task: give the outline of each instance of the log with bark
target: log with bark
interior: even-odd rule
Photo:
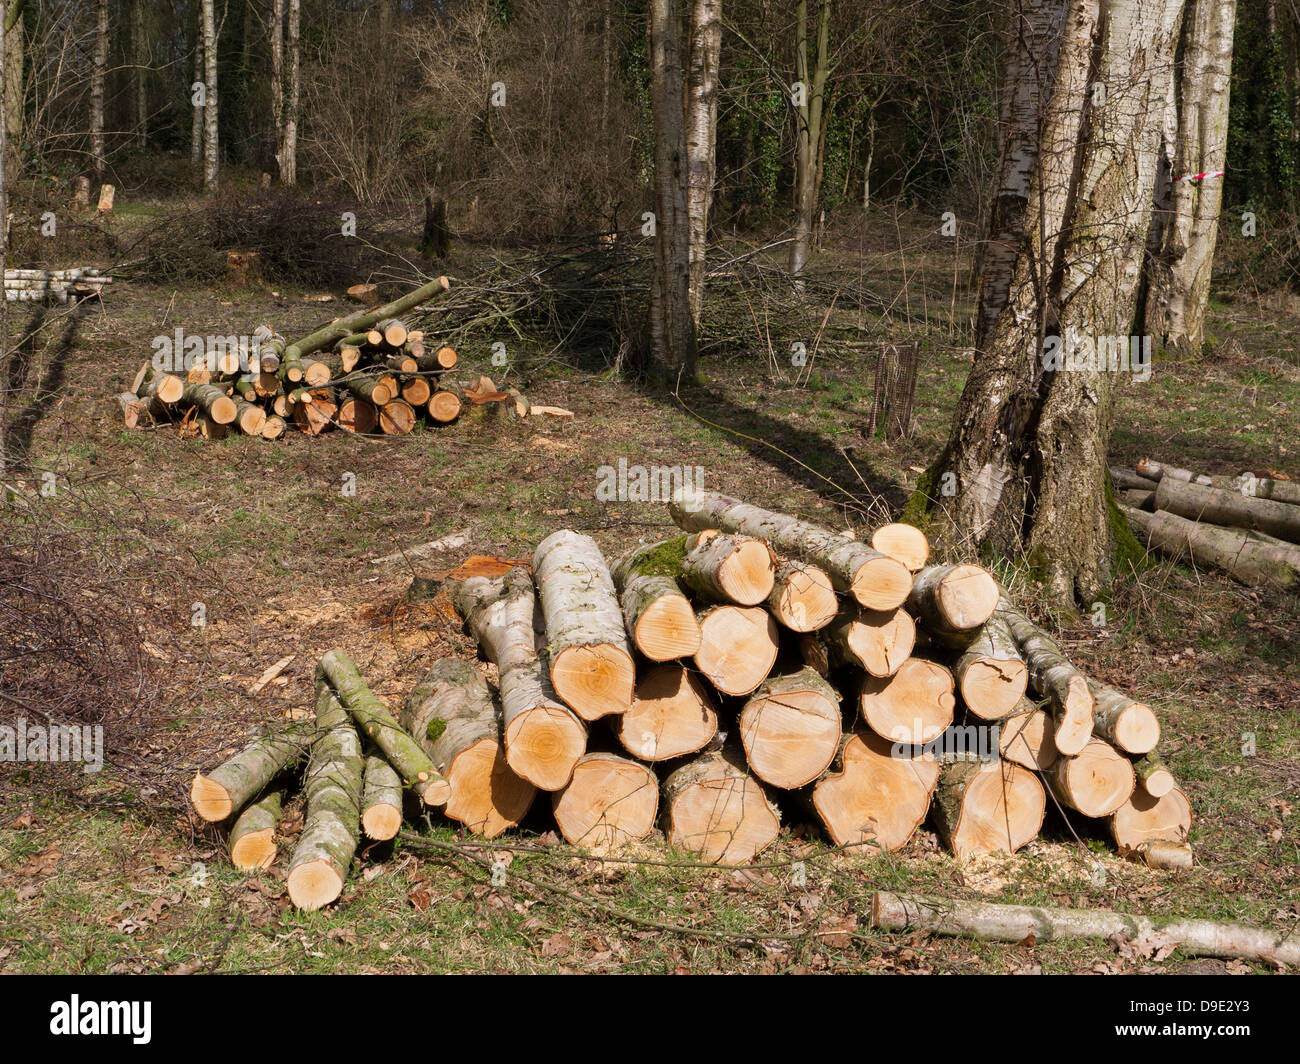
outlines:
[[[1257,531],[1278,537],[1292,544],[1300,544],[1300,505],[1260,497],[1164,477],[1156,490],[1156,508],[1196,522]]]
[[[1012,712],[999,721],[999,750],[1002,758],[1030,769],[1039,770],[1048,768],[1059,757],[1053,738],[1054,725],[1049,714],[1023,697]]]
[[[1042,786],[1032,772],[1013,761],[959,761],[944,765],[934,795],[934,823],[941,837],[959,859],[998,852],[1012,854],[1033,839],[1041,828],[1046,806],[1046,797]]]
[[[545,621],[551,681],[557,696],[588,722],[607,715],[624,713],[632,704],[635,682],[635,667],[613,581],[599,547],[591,538],[566,529],[546,537],[533,552],[533,567]]]
[[[734,534],[722,533],[689,537],[688,547],[681,565],[680,576],[682,583],[706,601],[754,607],[766,600],[774,585],[774,565],[770,550],[762,541]]]
[[[371,754],[365,758],[361,810],[361,827],[368,838],[378,841],[386,841],[394,838],[400,829],[403,818],[402,803],[403,781],[396,771],[383,757]]]
[[[536,788],[510,770],[501,743],[501,712],[485,679],[474,665],[460,659],[444,658],[434,663],[406,696],[400,723],[414,736],[447,782],[450,792],[443,813],[477,834],[492,839],[520,822],[534,800]]]
[[[1053,740],[1059,753],[1071,758],[1082,751],[1092,735],[1094,702],[1086,677],[1068,661],[1057,644],[1011,605],[1004,597],[999,606],[999,614],[1012,632],[1022,656],[1028,665],[1030,683],[1040,699],[1045,699],[1053,720]]]
[[[939,762],[931,755],[895,756],[893,743],[863,728],[844,736],[830,769],[803,795],[836,846],[862,846],[869,850],[895,851],[905,845],[925,818],[940,771]]]
[[[999,602],[999,590],[996,582],[986,570],[975,564],[929,566],[917,572],[907,600],[907,609],[924,623],[932,638],[960,646],[967,646],[994,612]]]
[[[318,668],[337,693],[342,704],[364,734],[380,749],[404,782],[424,804],[432,806],[445,805],[449,795],[449,786],[420,745],[401,726],[365,683],[355,663],[341,650],[333,649],[321,657]]]
[[[756,778],[748,771],[741,752],[733,746],[705,752],[673,771],[662,783],[666,838],[670,845],[695,854],[704,862],[725,865],[745,864],[776,840],[780,826],[779,813]]]
[[[834,620],[816,635],[820,648],[811,640],[800,641],[806,658],[811,655],[810,664],[822,671],[819,665],[823,660],[829,666],[851,666],[863,669],[872,676],[884,678],[894,675],[909,658],[915,645],[916,629],[912,616],[902,609],[881,612],[864,609],[851,602],[845,602]]]
[[[659,783],[652,769],[634,760],[608,752],[589,752],[580,759],[568,784],[552,795],[552,811],[561,834],[570,844],[601,852],[613,850],[646,837],[653,829],[658,809]]]
[[[1159,756],[1154,752],[1150,752],[1135,760],[1133,767],[1138,786],[1153,798],[1163,797],[1172,791],[1176,785],[1174,776]]]
[[[814,670],[806,666],[795,673],[769,676],[746,701],[739,715],[738,732],[748,765],[761,780],[781,789],[794,789],[805,786],[820,777],[830,764],[839,745],[842,729],[839,693]]]
[[[669,760],[699,751],[709,744],[717,732],[717,712],[705,684],[690,670],[678,664],[662,664],[646,670],[638,680],[632,707],[618,718],[617,735],[622,745],[637,758],[653,762]]]
[[[515,566],[499,577],[477,575],[449,581],[448,590],[451,600],[487,658],[497,666],[501,696],[504,746],[507,762],[516,774],[543,790],[556,791],[566,786],[587,745],[587,729],[582,719],[560,699],[552,684],[553,669],[548,672],[547,648],[538,646],[542,635],[535,629],[537,597],[531,577],[523,566]]]
[[[294,906],[311,912],[335,901],[341,893],[359,841],[363,762],[360,738],[338,695],[322,675],[317,681],[316,704],[316,733],[304,782],[306,809],[304,825],[289,866],[286,884]]]
[[[685,555],[686,536],[638,547],[620,556],[609,568],[618,593],[626,628],[638,650],[651,661],[662,662],[692,656],[700,648],[700,630],[693,607],[678,585],[676,578]]]
[[[241,751],[208,774],[196,773],[190,792],[191,803],[200,817],[208,822],[220,822],[239,811],[278,775],[292,768],[303,758],[310,746],[312,738],[310,729],[301,725],[292,726],[255,738]]]
[[[1120,853],[1126,855],[1140,852],[1147,843],[1156,840],[1181,844],[1186,842],[1192,823],[1191,804],[1182,790],[1175,787],[1159,797],[1153,797],[1139,786],[1111,817],[1111,829]]]
[[[765,540],[780,554],[797,558],[818,566],[828,573],[837,591],[852,595],[859,604],[871,609],[890,610],[902,605],[911,591],[912,577],[906,566],[862,542],[840,535],[828,528],[790,516],[756,507],[724,495],[678,492],[670,504],[670,512],[675,522],[686,531],[717,529]]]
[[[1220,569],[1241,583],[1251,586],[1270,584],[1286,588],[1300,583],[1300,548],[1272,544],[1253,538],[1250,532],[1212,526],[1162,511],[1150,514],[1121,505],[1120,509],[1151,550],[1177,560],[1190,560],[1201,566]]]
[[[871,925],[880,930],[926,930],[939,934],[1019,944],[1031,937],[1038,942],[1075,938],[1111,939],[1118,935],[1130,940],[1158,935],[1167,936],[1189,954],[1268,961],[1294,966],[1300,963],[1300,941],[1294,934],[1206,920],[1172,918],[1158,920],[1099,910],[1046,908],[1039,906],[1019,906],[979,901],[964,901],[878,892],[872,898]]]
[[[1094,700],[1094,733],[1125,753],[1132,755],[1146,754],[1155,748],[1160,738],[1160,726],[1155,714],[1147,705],[1136,701],[1102,683],[1089,678],[1088,684]]]
[[[275,830],[280,818],[285,792],[283,788],[273,788],[258,800],[246,806],[231,828],[228,843],[232,864],[238,869],[246,872],[269,868],[274,861],[277,851],[275,840]]]
[[[954,663],[953,670],[962,702],[973,715],[983,720],[997,720],[1005,717],[1017,707],[1028,686],[1029,671],[1006,619],[995,612],[982,626]]]

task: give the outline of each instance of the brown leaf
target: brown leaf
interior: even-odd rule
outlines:
[[[408,900],[416,910],[422,912],[427,910],[431,906],[432,897],[430,893],[427,889],[421,887],[413,890],[408,893]]]
[[[184,962],[173,967],[166,972],[167,975],[176,975],[181,976],[194,974],[200,971],[204,968],[204,962],[196,960],[194,961]]]
[[[542,957],[566,957],[572,952],[572,941],[568,935],[561,933],[556,933],[543,941],[540,952]]]
[[[348,945],[355,945],[357,940],[355,931],[349,928],[341,927],[336,927],[328,930],[326,933],[326,939],[342,942]]]
[[[22,902],[30,900],[38,896],[40,892],[39,886],[35,884],[29,884],[18,889],[16,896],[16,900]]]

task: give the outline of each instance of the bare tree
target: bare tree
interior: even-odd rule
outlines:
[[[203,186],[207,191],[215,190],[218,183],[219,150],[218,135],[217,35],[214,0],[202,0],[202,32],[204,67],[205,101],[203,117],[203,147],[204,165]]]
[[[190,150],[191,162],[196,171],[201,164],[203,153],[203,140],[205,125],[205,106],[196,103],[192,108],[191,139]],[[204,86],[203,61],[203,47],[201,37],[196,43],[194,58],[194,76],[191,93],[195,91],[193,86]]]
[[[289,71],[289,85],[284,107],[279,150],[277,154],[281,182],[285,185],[292,186],[296,184],[297,135],[300,94],[300,0],[288,0],[286,42]]]
[[[831,63],[829,51],[830,0],[819,0],[816,48],[810,67],[808,48],[807,0],[798,0],[796,7],[795,48],[796,77],[792,90],[792,103],[796,119],[795,182],[795,228],[789,263],[791,275],[798,275],[803,271],[809,258],[812,227],[819,189],[825,140],[824,114],[825,86]]]
[[[1172,124],[1176,130],[1173,153],[1155,222],[1158,250],[1153,258],[1147,307],[1148,328],[1171,349],[1199,355],[1204,342],[1204,329],[1221,203],[1228,136],[1230,77],[1237,0],[1188,0],[1183,29],[1183,59]]]
[[[696,371],[696,339],[690,304],[689,267],[690,222],[687,211],[688,161],[683,108],[683,83],[680,47],[680,13],[674,0],[651,0],[649,31],[651,66],[651,102],[655,134],[655,225],[656,255],[649,330],[651,355],[656,369],[673,379],[694,378]]]
[[[131,42],[133,62],[132,80],[134,92],[135,122],[135,137],[138,148],[146,147],[148,136],[148,82],[147,78],[150,56],[150,50],[146,28],[144,0],[132,0],[131,11],[132,26],[131,31]]]
[[[108,51],[108,19],[109,9],[108,0],[96,0],[96,26],[90,100],[90,119],[93,167],[97,175],[102,176],[105,168],[104,101],[105,81]]]
[[[689,300],[692,319],[698,329],[703,304],[710,206],[716,177],[716,145],[719,63],[722,34],[722,0],[693,0],[689,22],[690,32],[686,83],[686,147],[688,163],[687,188],[687,212],[689,220]]]
[[[283,76],[284,33],[285,0],[272,0],[270,16],[270,94],[273,130],[275,139],[275,158],[279,175],[283,181],[283,162],[284,93]]]
[[[1,482],[7,471],[9,399],[12,351],[9,344],[8,299],[0,291],[0,506],[7,505],[7,487]],[[0,271],[7,261],[9,240],[8,211],[8,192],[6,160],[8,146],[7,121],[0,121]],[[13,29],[10,23],[10,0],[0,0],[0,97],[7,99],[9,65],[6,39]]]
[[[957,410],[949,443],[925,484],[940,535],[1008,553],[1026,550],[1056,603],[1091,602],[1109,586],[1117,512],[1107,499],[1106,460],[1120,355],[1127,355],[1142,260],[1150,223],[1163,106],[1175,56],[1183,0],[1016,0],[1007,77],[1034,80],[1033,86],[1006,88],[1015,119],[1005,139],[999,186],[1000,199],[993,233],[1002,250],[989,261],[981,294],[979,348]],[[1030,138],[1027,103],[1035,97],[1042,103]],[[1032,163],[1017,157],[1028,149]]]

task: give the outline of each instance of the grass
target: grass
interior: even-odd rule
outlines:
[[[190,773],[237,747],[247,727],[309,706],[314,659],[335,644],[351,652],[379,695],[394,706],[437,656],[473,653],[466,637],[431,604],[403,602],[412,575],[450,567],[470,552],[525,557],[544,535],[565,525],[589,531],[610,555],[671,528],[662,505],[597,501],[598,467],[618,462],[704,466],[707,486],[855,530],[896,513],[941,445],[969,363],[962,328],[950,333],[951,252],[915,253],[899,313],[862,319],[875,333],[918,335],[922,351],[913,435],[898,442],[863,437],[875,367],[863,349],[823,344],[805,386],[774,377],[757,357],[709,364],[710,385],[677,399],[539,358],[527,391],[532,400],[575,410],[574,422],[493,426],[473,421],[395,441],[290,435],[285,441],[179,441],[171,428],[123,433],[113,399],[164,328],[241,332],[266,319],[290,335],[339,310],[253,293],[194,290],[177,294],[117,284],[101,315],[86,318],[67,354],[57,405],[35,424],[27,486],[50,468],[77,488],[46,503],[89,535],[106,530],[133,567],[152,619],[148,635],[176,683],[173,720],[142,754],[150,771],[50,780],[37,767],[0,776],[0,972],[818,971],[1223,970],[1223,964],[1174,956],[1158,965],[1121,958],[1107,942],[1047,942],[1023,946],[872,932],[866,910],[873,889],[1228,919],[1293,929],[1300,743],[1296,600],[1161,561],[1117,586],[1105,626],[1076,625],[1058,633],[1069,654],[1097,677],[1151,701],[1165,725],[1164,754],[1193,801],[1197,867],[1182,875],[1157,873],[1118,858],[1100,826],[1050,813],[1042,837],[1020,854],[958,866],[926,828],[898,855],[874,856],[825,846],[795,802],[782,803],[786,831],[752,870],[703,869],[654,838],[622,864],[595,862],[555,841],[542,811],[493,848],[436,823],[394,846],[365,850],[340,902],[319,914],[298,914],[286,903],[283,856],[270,873],[246,878],[230,869],[220,833],[192,822],[183,797]],[[1212,333],[1232,351],[1193,363],[1158,362],[1150,383],[1129,385],[1119,399],[1111,460],[1127,464],[1144,454],[1221,473],[1297,470],[1294,430],[1300,398],[1295,319],[1236,300],[1212,307]],[[408,565],[371,560],[457,532],[470,544]],[[864,272],[885,288],[902,278],[897,249],[863,253]],[[268,664],[292,652],[284,683],[250,697],[246,688]],[[487,344],[462,350],[461,380],[493,371]],[[509,856],[505,883],[492,883],[491,862]],[[207,627],[190,627],[192,603],[206,605]],[[342,494],[343,473],[355,473],[356,496]],[[827,252],[829,270],[859,260]],[[90,517],[75,505],[90,492],[97,505]]]

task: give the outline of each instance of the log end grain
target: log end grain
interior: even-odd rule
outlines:
[[[260,830],[248,832],[239,837],[230,847],[230,856],[233,864],[239,871],[248,872],[269,868],[278,854],[273,827]]]
[[[552,797],[553,814],[561,834],[569,844],[603,852],[614,850],[646,837],[653,828],[658,809],[658,781],[651,769],[630,759],[607,753],[595,752],[583,756],[573,771],[571,782]]]
[[[953,723],[955,700],[951,673],[941,665],[918,658],[908,658],[892,677],[866,676],[858,702],[862,718],[877,735],[895,742],[920,745],[935,739]]]
[[[445,815],[461,823],[473,833],[490,839],[517,825],[527,812],[536,795],[536,788],[511,770],[497,740],[484,738],[463,749],[453,760],[446,771],[451,793],[444,810]]]
[[[700,617],[701,645],[694,657],[695,663],[706,678],[722,693],[737,696],[752,693],[767,676],[775,662],[779,646],[777,625],[768,610],[756,607],[722,606],[706,611]]]
[[[541,790],[556,791],[568,785],[576,765],[585,751],[587,739],[586,730],[574,714],[564,707],[542,705],[519,714],[507,724],[504,737],[507,763],[516,774]]]
[[[1029,671],[1024,660],[1002,659],[987,656],[976,659],[962,674],[959,686],[963,701],[972,714],[984,720],[996,720],[1004,718],[1014,710],[1024,695],[1028,685]]]
[[[402,811],[399,807],[388,804],[375,804],[364,810],[361,817],[362,829],[369,838],[376,841],[386,841],[395,837],[400,829],[403,818]]]
[[[855,600],[865,608],[880,611],[890,611],[902,605],[907,599],[912,589],[912,574],[905,565],[891,557],[882,555],[865,561],[853,575],[850,590]]]
[[[633,705],[619,720],[618,740],[632,755],[647,761],[663,761],[699,751],[711,742],[717,731],[717,715],[704,684],[685,667],[678,665],[661,665],[647,670],[637,683]]]
[[[662,662],[691,656],[699,650],[701,638],[700,628],[689,600],[683,595],[661,595],[646,607],[638,618],[632,635],[637,648],[651,661]]]
[[[234,811],[230,794],[224,786],[201,773],[197,773],[192,782],[190,796],[193,807],[201,818],[209,822],[219,822],[228,818]]]
[[[929,541],[923,532],[911,525],[903,523],[892,523],[882,526],[873,533],[871,544],[874,549],[900,562],[913,572],[919,571],[928,561],[930,550]]]
[[[328,860],[314,860],[300,865],[289,872],[287,886],[290,898],[297,909],[307,911],[315,911],[333,902],[340,896],[344,883],[343,879]]]
[[[557,653],[552,660],[550,674],[555,693],[584,720],[595,720],[605,716],[624,713],[632,705],[635,683],[635,665],[624,648],[607,644],[571,646]]]

